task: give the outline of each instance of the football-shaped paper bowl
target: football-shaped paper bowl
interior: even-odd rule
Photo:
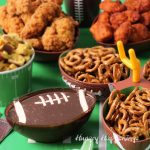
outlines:
[[[89,92],[82,90],[78,90],[78,91],[70,89],[46,89],[29,94],[24,96],[13,102],[6,108],[5,113],[7,120],[14,129],[16,131],[29,138],[39,142],[56,142],[64,139],[71,135],[85,123],[88,119],[95,105],[96,101],[95,97]]]
[[[83,89],[88,91],[93,92],[94,95],[99,97],[101,99],[99,100],[104,100],[108,97],[110,93],[115,87],[116,86],[119,84],[119,86],[124,84],[130,77],[130,76],[126,79],[118,82],[114,84],[115,83],[106,83],[108,84],[100,83],[89,83],[77,80],[71,76],[66,73],[61,66],[59,62],[57,63],[59,63],[59,67],[62,77],[62,79],[70,88],[75,89]],[[66,51],[64,52],[60,55],[59,60],[60,62],[60,58],[65,56],[69,51]]]
[[[105,131],[109,138],[112,140],[113,144],[115,144],[119,149],[126,150],[148,150],[150,147],[150,138],[149,138],[142,140],[137,140],[133,138],[127,137],[129,138],[126,138],[117,134],[107,123],[105,119],[106,116],[108,112],[109,108],[108,103],[108,99],[104,102],[101,112],[102,110],[101,116],[102,120],[102,124]],[[134,88],[135,87],[131,87],[124,89],[120,92],[126,94],[128,95]]]

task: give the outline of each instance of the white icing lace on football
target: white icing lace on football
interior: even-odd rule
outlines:
[[[47,102],[48,103],[52,105],[54,105],[55,100],[57,103],[57,104],[61,104],[63,99],[65,102],[69,102],[68,98],[71,96],[66,96],[65,94],[61,92],[62,93],[60,93],[62,97],[61,98],[58,94],[54,93],[54,97],[53,99],[51,95],[47,95],[45,96],[49,99],[45,99],[43,96],[39,96],[39,99],[42,100],[34,103],[35,104],[39,104],[45,106],[43,107],[47,106]]]

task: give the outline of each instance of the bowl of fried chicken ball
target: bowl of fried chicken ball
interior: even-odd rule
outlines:
[[[32,45],[35,50],[36,55],[35,58],[36,60],[41,61],[55,60],[58,58],[59,54],[63,52],[64,50],[68,50],[72,49],[75,45],[78,33],[78,22],[74,20],[71,16],[66,15],[61,9],[62,0],[18,0],[20,1],[12,0],[8,0],[6,6],[1,6],[0,9],[0,27],[3,29],[4,33],[16,33],[22,38]]]
[[[150,1],[148,0],[125,0],[123,4],[120,0],[113,1],[111,0],[105,0],[99,4],[100,10],[101,8],[101,13],[97,16],[93,22],[93,23],[90,28],[90,32],[91,32],[94,38],[100,45],[107,46],[116,47],[116,45],[117,41],[121,40],[124,44],[126,49],[133,48],[137,51],[145,50],[149,50],[148,49],[150,45]]]

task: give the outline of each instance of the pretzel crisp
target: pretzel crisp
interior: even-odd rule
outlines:
[[[113,48],[105,48],[101,46],[95,46],[97,47],[90,48],[80,49],[82,48],[75,49],[67,53],[66,56],[62,57],[61,57],[59,61],[60,65],[65,72],[73,77],[78,80],[90,83],[106,83],[117,82],[126,79],[129,75],[129,70],[121,61],[118,54],[115,53],[115,49]],[[82,71],[82,76],[81,74]]]
[[[120,136],[133,138],[137,140],[141,140],[143,139],[150,138],[150,89],[144,89],[146,88],[140,89],[137,86],[129,95],[129,96],[125,98],[125,95],[120,93],[121,92],[117,90],[113,90],[110,95],[108,100],[109,110],[105,118],[111,129],[115,131],[116,133],[120,135]]]

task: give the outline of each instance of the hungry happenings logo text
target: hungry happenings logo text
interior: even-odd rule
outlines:
[[[99,141],[106,141],[104,142],[109,141],[112,145],[112,141],[116,140],[113,138],[115,137],[108,137],[107,135],[103,135],[99,137],[93,136],[83,136],[81,133],[79,136],[78,134],[75,138],[76,141],[82,141],[83,142],[88,139],[92,139],[93,140],[95,144],[99,144]],[[134,143],[136,143],[134,142],[138,139],[134,138],[128,137],[127,138],[121,137],[117,138],[120,140],[118,141],[130,141]]]

